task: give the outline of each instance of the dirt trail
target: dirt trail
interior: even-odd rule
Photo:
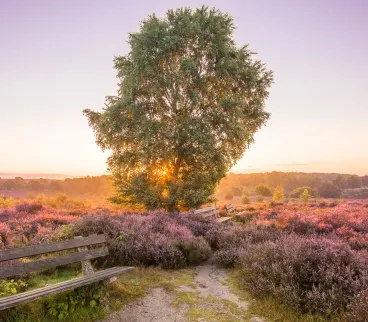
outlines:
[[[173,308],[171,304],[175,299],[175,294],[170,294],[160,287],[152,290],[146,297],[138,302],[128,305],[125,309],[115,312],[101,322],[166,322],[186,322],[184,315],[185,311]]]
[[[219,269],[214,266],[207,265],[197,267],[196,272],[195,282],[197,286],[197,291],[199,292],[199,296],[202,297],[213,296],[219,299],[224,299],[236,303],[238,307],[243,309],[247,309],[248,303],[239,300],[237,296],[230,292],[229,287],[221,283],[226,280],[227,276],[226,271]]]
[[[193,319],[186,317],[187,310],[191,308],[191,304],[177,305],[172,305],[176,298],[176,292],[170,293],[161,288],[156,288],[151,290],[147,296],[139,301],[131,304],[122,310],[115,312],[101,322],[183,322],[187,321],[208,322],[217,321],[213,319],[208,320],[203,318]],[[248,306],[247,302],[241,300],[229,290],[228,286],[221,283],[226,280],[227,276],[226,271],[219,269],[214,266],[205,265],[195,268],[196,275],[194,281],[196,285],[195,289],[183,286],[179,288],[178,292],[192,292],[201,298],[213,297],[219,300],[226,300],[236,304],[239,309],[246,310]],[[244,320],[239,317],[238,321],[263,322],[266,320],[256,317]],[[223,310],[223,305],[220,303],[212,303],[213,309],[219,309]]]

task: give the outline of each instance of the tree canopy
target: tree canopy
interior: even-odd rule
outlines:
[[[144,205],[147,209],[164,208],[170,210],[197,207],[209,201],[217,183],[241,157],[245,150],[253,141],[254,134],[267,120],[270,114],[265,111],[265,102],[269,94],[268,90],[274,77],[246,46],[237,47],[233,39],[234,24],[232,17],[215,9],[203,7],[195,10],[188,8],[169,10],[163,18],[152,15],[142,22],[139,32],[129,34],[130,51],[126,56],[116,56],[114,61],[119,81],[119,87],[117,96],[107,98],[106,107],[102,112],[83,110],[95,134],[97,144],[104,150],[111,150],[111,155],[108,159],[108,166],[115,179],[118,193],[114,200],[132,205]]]

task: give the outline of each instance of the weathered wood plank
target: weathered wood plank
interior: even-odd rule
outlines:
[[[231,204],[225,207],[227,211],[231,213],[232,212],[236,211],[233,205]]]
[[[217,222],[221,223],[226,222],[232,219],[232,217],[221,217],[217,219]]]
[[[245,214],[249,212],[245,211],[242,211],[240,212],[235,214],[235,216],[240,216]]]
[[[118,267],[106,270],[95,273],[91,275],[56,284],[51,287],[48,286],[43,288],[38,289],[34,291],[26,292],[8,297],[4,299],[0,299],[0,310],[2,310],[16,306],[33,301],[40,298],[70,290],[93,283],[99,281],[108,279],[112,277],[134,269],[133,267]]]
[[[42,259],[26,263],[23,263],[2,268],[0,268],[0,278],[4,278],[12,276],[22,275],[28,273],[44,269],[56,267],[72,263],[81,261],[100,257],[108,255],[108,250],[105,246],[101,248],[65,255],[60,256],[52,258]]]
[[[65,284],[66,285],[70,284],[72,282],[78,283],[79,280],[87,277],[89,276],[82,276],[76,278],[58,283],[45,286],[41,288],[36,289],[24,292],[14,295],[3,298],[0,298],[0,303],[5,303],[9,301],[13,301],[14,298],[20,298],[31,295],[36,294],[40,292],[40,290],[44,291],[56,288],[61,286]],[[101,271],[95,272],[93,276],[98,276],[109,273],[113,271],[115,272],[119,271],[122,267],[114,267]]]
[[[207,212],[218,209],[215,207],[217,206],[210,206],[212,207],[201,208],[203,209],[198,209],[193,211],[194,214],[199,214]]]
[[[87,237],[83,237],[79,239],[76,239],[59,242],[40,245],[34,245],[22,248],[11,249],[3,251],[0,251],[0,262],[3,261],[37,255],[55,252],[79,247],[93,245],[102,243],[106,242],[104,235],[94,235]]]
[[[94,268],[93,270],[92,264],[90,260],[86,260],[81,262],[82,267],[82,271],[83,275],[90,275],[94,273]],[[78,252],[81,252],[89,249],[88,248],[87,246],[82,246],[84,247],[79,247],[77,248]],[[76,236],[75,239],[79,239],[84,238],[81,236]]]

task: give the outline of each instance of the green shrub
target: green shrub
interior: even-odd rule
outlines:
[[[259,202],[263,202],[264,200],[263,196],[262,195],[258,195],[256,198],[256,201]]]
[[[27,287],[27,283],[21,280],[15,280],[11,279],[13,280],[0,280],[0,297],[4,297],[16,294],[21,291],[25,289]]]
[[[289,195],[290,198],[300,198],[300,195],[303,193],[305,189],[307,190],[311,198],[315,198],[318,197],[318,193],[317,190],[311,187],[307,186],[301,186],[303,187],[299,187],[293,190]]]
[[[258,184],[254,189],[254,190],[257,194],[258,195],[266,197],[267,196],[272,196],[272,191],[270,187],[268,185],[264,184]]]
[[[227,200],[232,200],[233,198],[233,194],[229,192],[227,193],[226,193],[224,197],[226,201]]]
[[[273,200],[277,202],[279,202],[283,201],[285,197],[284,194],[284,188],[280,185],[278,185],[275,189],[273,195]]]
[[[311,196],[310,195],[307,189],[304,189],[303,193],[300,195],[300,199],[305,202],[308,202]]]
[[[242,198],[242,203],[245,204],[249,204],[250,203],[250,199],[248,195],[243,195]]]
[[[57,296],[55,300],[48,303],[48,314],[51,316],[61,320],[67,317],[71,313],[72,313],[79,307],[88,306],[92,308],[107,301],[109,295],[107,291],[105,286],[101,283],[93,283],[85,287],[78,288],[72,291]]]

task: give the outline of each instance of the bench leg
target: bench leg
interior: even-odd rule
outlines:
[[[114,276],[104,281],[104,284],[109,284],[114,282],[118,279],[116,278],[118,277]]]
[[[82,271],[83,275],[90,275],[94,273],[94,269],[93,268],[90,260],[86,260],[81,262],[82,266]],[[87,246],[77,247],[78,252],[84,251],[89,249],[88,248]],[[75,239],[79,239],[84,238],[81,236],[76,236]]]

